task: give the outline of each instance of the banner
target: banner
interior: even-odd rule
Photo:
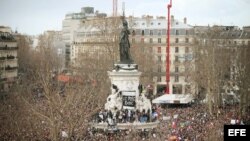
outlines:
[[[134,107],[136,106],[136,102],[135,101],[136,97],[134,96],[129,96],[123,95],[122,100],[123,102],[123,106]]]

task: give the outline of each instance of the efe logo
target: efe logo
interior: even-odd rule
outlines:
[[[248,138],[250,135],[250,125],[224,125],[224,141],[230,141],[239,139],[239,141],[249,141]]]
[[[228,129],[228,136],[246,136],[246,129]]]

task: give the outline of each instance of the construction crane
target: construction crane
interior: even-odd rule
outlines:
[[[170,9],[172,6],[172,0],[170,0],[170,4],[167,5],[168,12],[167,14],[168,18],[167,21],[168,19],[167,24],[167,40],[166,55],[166,86],[165,93],[168,94],[170,93],[169,82],[170,84]]]
[[[113,17],[116,17],[117,15],[117,0],[113,0]]]

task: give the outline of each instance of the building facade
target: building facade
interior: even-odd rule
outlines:
[[[96,17],[104,17],[108,16],[104,13],[99,13],[98,11],[94,11],[94,8],[92,7],[83,7],[80,12],[74,13],[69,13],[65,15],[65,18],[62,23],[62,38],[65,43],[65,66],[67,67],[71,65],[70,63],[71,57],[72,48],[72,44],[75,39],[76,31],[77,33],[78,29],[82,27],[82,24],[84,24],[86,19],[92,19]]]
[[[16,80],[18,72],[18,61],[17,52],[18,48],[16,40],[15,41],[13,34],[12,36],[11,30],[9,27],[5,27],[1,26],[0,29],[0,91],[8,91],[10,87]]]
[[[170,37],[170,94],[191,94],[191,84],[189,78],[189,74],[192,69],[193,61],[192,48],[194,35],[193,34],[193,27],[187,24],[187,19],[185,18],[181,21],[174,19],[174,16],[171,16],[171,23],[170,28],[171,26]],[[166,33],[167,21],[165,17],[158,17],[154,18],[151,16],[144,16],[140,18],[133,18],[131,17],[128,21],[130,22],[130,26],[132,30],[131,42],[136,45],[138,43],[143,44],[147,47],[151,47],[154,55],[155,64],[154,68],[154,76],[153,80],[155,88],[155,93],[165,93],[166,83],[166,55],[167,35]]]

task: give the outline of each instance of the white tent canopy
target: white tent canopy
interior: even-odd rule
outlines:
[[[172,104],[170,103],[177,104],[186,104],[190,103],[193,99],[192,95],[190,94],[165,94],[153,100],[152,103],[161,103]]]

